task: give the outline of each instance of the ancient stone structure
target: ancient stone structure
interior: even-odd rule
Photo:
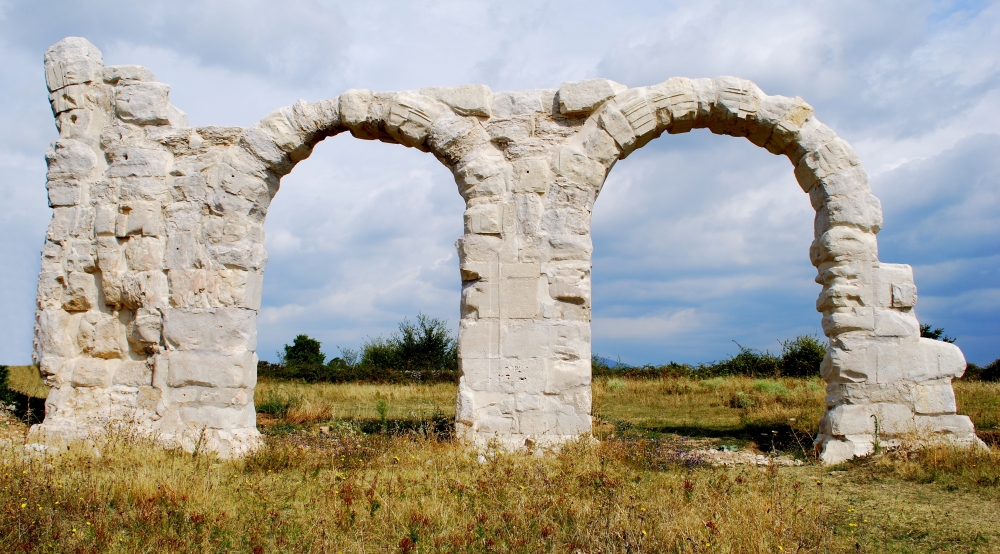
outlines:
[[[358,138],[396,143],[431,153],[451,170],[466,204],[464,236],[457,241],[462,285],[459,348],[461,376],[456,422],[459,435],[477,443],[495,439],[507,447],[558,442],[590,431],[591,210],[610,169],[620,159],[665,132],[675,134],[698,128],[747,139],[771,153],[787,156],[816,213],[814,241],[809,254],[822,288],[817,304],[831,347],[823,365],[828,407],[817,441],[828,463],[871,451],[875,436],[887,442],[908,434],[971,443],[976,441],[969,418],[957,415],[951,379],[962,374],[966,362],[957,346],[921,338],[913,309],[917,297],[910,267],[878,261],[876,235],[882,223],[880,205],[852,148],[821,122],[802,99],[766,95],[751,82],[733,77],[710,79],[673,78],[654,86],[631,88],[603,79],[564,83],[559,89],[496,93],[481,85],[387,93],[351,89],[337,98],[278,109],[250,128],[187,127],[185,115],[168,102],[169,87],[139,66],[103,66],[101,53],[84,38],[67,38],[45,53],[46,78],[60,136],[47,153],[49,201],[54,213],[44,244],[38,290],[35,357],[52,388],[44,422],[31,430],[37,443],[82,438],[123,420],[171,445],[237,456],[258,445],[253,396],[256,377],[256,325],[265,260],[263,222],[281,179],[324,138],[346,131]]]

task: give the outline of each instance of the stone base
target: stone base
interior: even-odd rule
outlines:
[[[189,453],[211,453],[223,459],[238,458],[253,452],[263,444],[262,438],[257,428],[231,429],[196,429],[192,427],[173,433],[164,433],[158,430],[134,426],[124,431],[135,431],[141,435],[152,438],[157,444],[166,448],[180,449]],[[87,448],[94,448],[98,440],[105,436],[111,427],[77,425],[66,420],[56,423],[44,423],[34,425],[30,428],[26,443],[40,450],[54,448],[61,451],[74,443]]]
[[[522,451],[528,451],[540,448],[547,449],[557,449],[565,443],[580,440],[595,440],[589,433],[575,434],[543,434],[539,435],[515,433],[496,433],[476,432],[468,425],[458,422],[456,426],[456,436],[461,440],[479,450],[500,450],[509,452]]]
[[[825,465],[835,465],[859,457],[867,456],[874,453],[875,435],[847,435],[839,437],[821,434],[815,438],[814,446],[819,454],[819,460]],[[880,437],[879,444],[881,448],[902,448],[917,449],[934,445],[945,445],[972,448],[987,448],[986,444],[972,432],[957,433],[945,428],[929,432],[913,433],[903,437]],[[963,418],[968,420],[967,416],[948,416],[952,418]],[[971,420],[967,427],[971,428]]]

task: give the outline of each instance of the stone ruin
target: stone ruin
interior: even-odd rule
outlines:
[[[604,79],[568,82],[555,89],[494,93],[483,84],[388,93],[352,89],[335,98],[278,109],[251,127],[188,127],[185,114],[168,102],[169,87],[140,66],[105,66],[99,50],[83,38],[67,38],[48,49],[43,62],[59,137],[46,154],[48,199],[54,213],[43,246],[37,298],[34,357],[51,388],[44,422],[31,428],[29,442],[51,444],[91,437],[123,421],[169,446],[239,457],[259,445],[253,397],[256,380],[256,326],[265,264],[264,219],[282,180],[323,139],[346,131],[361,139],[396,143],[431,153],[452,171],[466,205],[463,236],[457,240],[462,285],[456,429],[460,438],[479,444],[495,441],[508,448],[559,443],[591,432],[591,211],[613,164],[658,136],[700,129],[746,139],[773,154],[787,156],[816,213],[810,256],[822,289],[816,304],[830,347],[822,366],[827,408],[815,442],[827,464],[872,452],[875,439],[887,444],[908,437],[976,444],[972,420],[957,414],[951,380],[965,371],[964,354],[952,344],[922,338],[913,309],[918,298],[910,266],[879,262],[876,235],[882,224],[881,206],[852,147],[819,121],[803,99],[766,95],[750,81],[728,76],[711,79],[672,78],[654,86],[632,88]]]

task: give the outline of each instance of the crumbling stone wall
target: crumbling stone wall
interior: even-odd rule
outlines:
[[[351,89],[337,98],[278,109],[250,128],[188,127],[185,116],[168,102],[169,88],[140,66],[104,66],[100,52],[83,38],[68,38],[53,46],[45,55],[46,78],[60,136],[47,154],[49,200],[54,212],[43,249],[38,298],[35,355],[52,389],[43,423],[32,428],[31,440],[50,443],[86,437],[122,421],[171,445],[237,457],[259,444],[252,397],[256,378],[256,323],[265,264],[263,221],[281,180],[322,139],[346,131],[358,138],[396,143],[431,153],[451,170],[466,204],[464,236],[457,241],[462,284],[459,354],[461,372],[456,421],[459,436],[477,443],[496,440],[506,447],[555,443],[590,432],[591,210],[613,164],[656,137],[699,128],[746,139],[791,161],[798,181],[816,210],[815,239],[809,253],[823,288],[817,303],[831,347],[823,365],[828,407],[817,440],[828,463],[872,450],[876,416],[883,441],[914,432],[969,443],[976,441],[969,418],[957,415],[951,379],[963,373],[966,361],[956,346],[920,338],[915,314],[916,291],[909,266],[878,262],[876,235],[882,223],[881,208],[851,147],[815,118],[812,108],[801,99],[766,95],[751,82],[733,77],[702,79],[673,78],[655,86],[631,88],[603,79],[564,83],[559,89],[495,93],[481,85],[389,93]]]

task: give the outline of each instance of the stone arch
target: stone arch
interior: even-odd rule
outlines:
[[[880,206],[851,147],[816,119],[804,100],[766,95],[750,82],[736,78],[672,79],[658,85],[633,89],[602,79],[563,84],[559,89],[495,93],[483,85],[432,88],[395,93],[349,90],[336,98],[280,108],[249,128],[189,127],[183,114],[168,103],[169,88],[141,66],[104,67],[99,50],[84,39],[68,38],[50,48],[45,57],[46,76],[60,137],[47,154],[49,199],[54,213],[46,238],[39,281],[35,358],[51,386],[45,421],[32,429],[31,441],[47,442],[86,437],[122,420],[170,445],[238,456],[258,445],[253,398],[256,375],[256,322],[264,266],[263,221],[282,178],[324,138],[346,131],[358,138],[396,143],[431,153],[452,171],[465,202],[465,234],[457,241],[462,284],[459,336],[460,380],[456,421],[459,436],[476,444],[495,440],[509,448],[563,441],[590,432],[590,211],[614,163],[659,135],[700,128],[745,138],[773,153],[788,156],[817,213],[811,258],[824,288],[817,303],[831,347],[822,371],[828,385],[827,411],[817,441],[829,462],[871,450],[877,415],[883,440],[924,428],[962,443],[976,441],[969,418],[956,415],[950,380],[965,369],[958,347],[921,338],[912,309],[917,297],[909,266],[879,263],[875,235],[882,223]]]

